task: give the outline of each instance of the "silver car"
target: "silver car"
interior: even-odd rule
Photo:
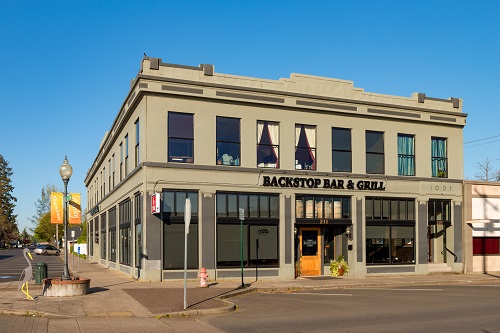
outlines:
[[[53,246],[48,244],[44,244],[46,245],[39,245],[34,251],[35,254],[40,255],[40,254],[47,255],[54,255],[59,256],[60,254],[60,250]]]

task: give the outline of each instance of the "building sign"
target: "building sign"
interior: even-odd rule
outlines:
[[[90,214],[93,216],[97,214],[99,211],[99,207],[97,204],[95,207],[90,210]]]
[[[154,193],[156,194],[152,194],[151,199],[151,212],[152,214],[156,214],[160,213],[160,194],[158,193]]]
[[[357,181],[353,180],[333,179],[329,178],[313,178],[289,177],[263,176],[263,181],[262,186],[269,187],[301,188],[315,188],[336,189],[359,190],[370,190],[385,191],[386,182],[382,181],[375,181],[361,180]]]

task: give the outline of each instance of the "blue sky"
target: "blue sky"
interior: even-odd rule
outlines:
[[[351,80],[355,86],[370,92],[406,96],[418,91],[437,98],[459,97],[463,99],[463,112],[469,114],[464,132],[464,143],[500,134],[500,111],[498,100],[500,88],[500,42],[500,1],[188,1],[42,1],[2,0],[0,4],[0,152],[12,167],[19,229],[32,226],[27,217],[35,215],[35,203],[47,183],[63,188],[58,169],[66,154],[74,171],[67,190],[81,193],[84,208],[86,204],[85,176],[97,153],[102,136],[110,127],[128,91],[130,80],[137,74],[143,54],[161,58],[166,62],[196,66],[201,63],[213,63],[217,72],[274,79],[288,76],[293,72]],[[499,137],[465,146],[465,178],[474,179],[477,171],[476,163],[489,158],[496,169],[500,169]]]

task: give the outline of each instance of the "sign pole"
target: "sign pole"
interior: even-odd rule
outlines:
[[[185,225],[185,231],[184,252],[184,311],[187,307],[186,295],[187,285],[187,244],[188,238],[189,228],[191,217],[191,208],[190,197],[186,198],[185,207],[184,217]]]
[[[240,228],[240,249],[241,269],[241,288],[244,288],[244,277],[243,258],[243,227],[244,213],[244,209],[240,208],[239,210]]]

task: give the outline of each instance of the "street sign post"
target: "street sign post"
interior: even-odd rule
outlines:
[[[243,229],[244,213],[244,209],[240,208],[239,209],[240,229],[240,250],[241,270],[241,286],[243,289],[244,285],[244,278],[243,259]]]
[[[185,225],[185,244],[184,251],[184,309],[188,308],[187,307],[186,295],[187,283],[187,244],[188,238],[189,228],[191,217],[191,204],[190,199],[191,198],[187,197],[185,203],[184,217]]]

